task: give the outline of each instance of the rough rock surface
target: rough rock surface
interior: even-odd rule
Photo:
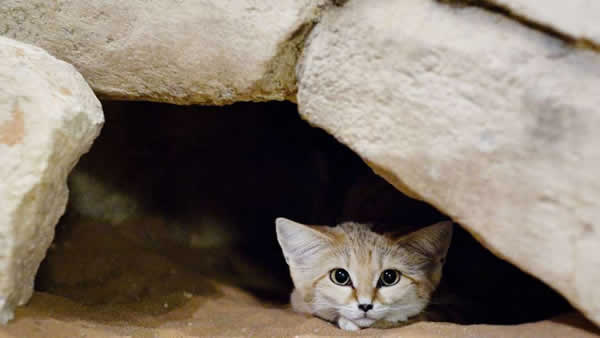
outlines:
[[[580,0],[572,0],[568,1],[556,0],[546,0],[542,3],[536,3],[535,1],[521,0],[485,0],[506,9],[507,9],[514,15],[521,17],[531,22],[540,24],[553,29],[574,39],[583,39],[588,40],[596,45],[600,45],[600,10],[600,2],[596,1]]]
[[[434,1],[412,0],[384,0],[374,6],[368,1],[351,0],[344,7],[329,11],[311,33],[298,69],[299,88],[298,101],[302,116],[310,122],[325,129],[362,156],[374,170],[403,191],[426,200],[462,224],[493,252],[543,280],[561,293],[595,323],[600,325],[600,184],[600,137],[597,131],[600,127],[600,55],[591,51],[574,49],[557,40],[504,17],[476,8],[454,8]]]
[[[104,97],[167,102],[181,104],[224,104],[240,101],[281,100],[295,95],[296,88],[294,67],[299,53],[299,45],[326,0],[237,0],[231,1],[155,0],[151,1],[133,0],[128,1],[98,0],[87,1],[3,0],[0,4],[0,35],[41,46],[55,56],[72,64],[78,69],[98,94]]]
[[[104,122],[100,103],[82,77],[72,66],[56,59],[41,49],[8,39],[0,37],[0,183],[0,323],[4,323],[11,318],[15,306],[24,304],[31,296],[35,273],[53,238],[55,224],[64,212],[68,194],[66,177],[81,155],[88,150]]]

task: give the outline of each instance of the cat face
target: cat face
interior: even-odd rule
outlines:
[[[356,223],[344,223],[335,227],[308,226],[278,217],[276,221],[278,239],[289,267],[296,289],[292,298],[292,305],[298,310],[311,313],[330,321],[349,321],[359,327],[368,327],[380,320],[394,322],[403,321],[423,311],[440,280],[442,267],[450,242],[452,231],[452,222],[444,222],[433,225],[403,237],[385,236],[372,232],[368,226]]]

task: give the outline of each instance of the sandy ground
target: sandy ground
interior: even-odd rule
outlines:
[[[395,329],[369,329],[354,333],[345,332],[322,320],[294,313],[287,306],[271,303],[246,291],[249,285],[237,283],[242,276],[254,280],[261,279],[248,273],[237,273],[224,269],[220,257],[212,265],[205,262],[208,255],[186,249],[148,249],[143,245],[148,241],[140,239],[138,228],[123,226],[115,231],[102,224],[82,223],[59,235],[40,271],[37,284],[52,293],[36,292],[28,305],[18,309],[15,320],[0,329],[0,338],[71,337],[108,337],[121,336],[144,337],[245,336],[261,337],[312,336],[340,336],[453,337],[600,337],[600,332],[578,315],[571,315],[540,322],[511,326],[477,325],[465,326],[443,323],[418,323]],[[167,238],[158,230],[152,231],[152,222],[144,222],[145,237]]]
[[[477,325],[465,326],[442,323],[417,323],[405,327],[392,329],[368,329],[355,333],[345,332],[328,323],[318,319],[296,314],[285,308],[265,305],[242,291],[233,288],[215,285],[219,295],[209,296],[193,296],[189,294],[181,295],[187,300],[170,310],[168,303],[161,304],[166,312],[155,314],[116,305],[85,306],[64,298],[43,293],[36,293],[28,305],[19,309],[15,320],[5,327],[0,327],[0,338],[17,337],[97,337],[124,336],[147,337],[238,336],[252,336],[256,337],[277,336],[374,336],[415,337],[600,337],[600,332],[578,315],[569,315],[551,320],[534,323],[511,326]]]
[[[459,337],[600,337],[600,332],[578,315],[571,315],[540,322],[511,326],[477,325],[465,326],[443,323],[418,323],[395,329],[369,329],[353,333],[343,331],[331,324],[319,319],[294,313],[286,305],[277,305],[276,300],[248,290],[273,289],[278,284],[269,280],[269,271],[260,272],[241,260],[232,258],[236,252],[229,251],[218,252],[179,247],[169,243],[170,229],[162,222],[148,219],[142,222],[112,227],[106,224],[81,222],[58,231],[57,238],[38,274],[36,287],[47,292],[36,292],[28,305],[18,308],[15,320],[6,326],[0,326],[0,338],[70,337],[112,337],[119,336],[144,337],[250,336],[255,337],[338,336]]]

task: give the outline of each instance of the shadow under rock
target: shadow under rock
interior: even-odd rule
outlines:
[[[165,313],[186,303],[190,294],[221,297],[213,281],[247,290],[267,303],[286,303],[292,287],[288,269],[276,240],[274,218],[281,216],[309,224],[333,225],[341,221],[373,222],[382,230],[407,232],[448,218],[425,203],[408,198],[372,172],[358,156],[321,130],[311,127],[298,117],[296,106],[290,103],[238,104],[227,107],[181,107],[154,103],[104,102],[106,125],[90,152],[81,159],[69,181],[72,194],[66,214],[57,228],[56,240],[38,274],[36,289],[72,299],[82,304],[122,304],[142,313]],[[456,225],[441,289],[453,295],[441,301],[455,322],[512,324],[540,320],[571,309],[562,297],[536,279],[494,256],[465,231]]]

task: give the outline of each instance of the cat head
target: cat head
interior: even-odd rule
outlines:
[[[372,231],[368,225],[349,222],[333,227],[305,225],[279,217],[276,221],[277,237],[289,267],[298,294],[311,313],[329,320],[336,320],[343,317],[362,327],[367,327],[379,320],[402,321],[420,313],[427,305],[441,278],[442,268],[452,236],[452,222],[443,222],[432,225],[402,237],[378,234]]]

